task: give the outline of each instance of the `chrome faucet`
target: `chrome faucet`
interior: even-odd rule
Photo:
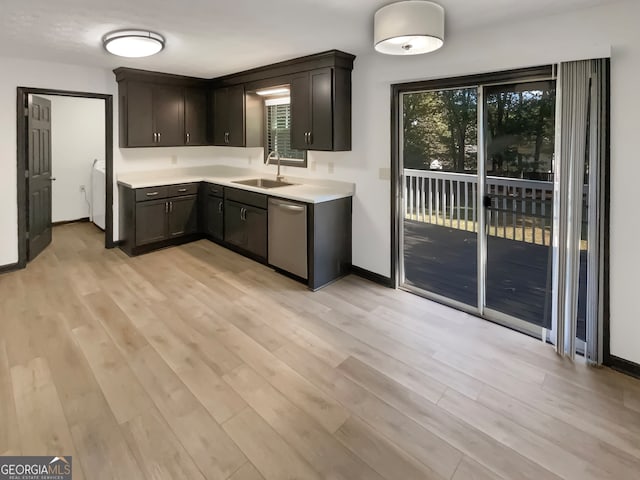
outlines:
[[[284,176],[280,174],[280,155],[277,151],[274,151],[270,152],[265,163],[270,166],[271,162],[271,161],[274,156],[277,158],[277,172],[276,181],[280,182],[284,180]]]

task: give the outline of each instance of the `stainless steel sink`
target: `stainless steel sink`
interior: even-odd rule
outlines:
[[[268,189],[273,188],[288,186],[294,184],[281,181],[271,180],[269,179],[259,178],[257,179],[252,179],[240,181],[233,181],[232,183],[262,188]]]

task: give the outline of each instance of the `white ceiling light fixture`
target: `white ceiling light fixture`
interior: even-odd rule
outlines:
[[[141,58],[157,54],[164,48],[165,40],[162,35],[146,30],[121,30],[109,33],[103,37],[103,43],[106,50],[111,54],[123,57],[136,58]]]
[[[374,42],[376,51],[384,54],[395,55],[414,55],[432,52],[441,48],[444,43],[445,12],[443,7],[435,3],[424,0],[408,0],[391,4],[381,8],[376,12],[374,20]]]

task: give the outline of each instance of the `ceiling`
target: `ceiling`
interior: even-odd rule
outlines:
[[[0,56],[22,57],[109,68],[124,66],[206,77],[212,77],[335,48],[359,55],[372,52],[372,23],[375,10],[393,0],[107,0],[2,0],[0,20]],[[436,0],[447,9],[447,36],[473,29],[600,4],[613,3],[617,0]],[[106,32],[123,28],[146,28],[162,34],[167,38],[166,48],[161,54],[147,59],[125,60],[110,55],[102,48],[101,39]]]

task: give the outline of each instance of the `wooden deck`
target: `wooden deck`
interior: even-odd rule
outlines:
[[[405,275],[407,284],[473,306],[477,306],[477,235],[472,232],[415,221],[405,220]],[[551,282],[547,274],[550,270],[550,247],[490,236],[488,241],[487,304],[490,308],[547,328],[551,328],[550,301]],[[585,285],[581,285],[579,307],[578,338],[585,339]],[[586,256],[582,255],[581,277],[586,278]]]

